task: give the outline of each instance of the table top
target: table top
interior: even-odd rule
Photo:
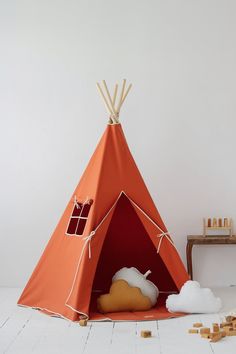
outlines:
[[[189,243],[202,244],[236,244],[236,235],[231,236],[213,236],[193,235],[189,235],[188,234],[187,239]]]

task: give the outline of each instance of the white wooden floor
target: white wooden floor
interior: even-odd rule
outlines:
[[[224,288],[214,289],[215,293],[220,296],[224,302],[224,306],[221,313],[216,315],[191,315],[176,319],[157,321],[135,322],[118,322],[114,323],[106,322],[90,322],[87,327],[81,327],[75,323],[61,319],[50,317],[33,310],[16,306],[16,302],[20,294],[21,290],[12,288],[0,288],[0,353],[17,354],[26,354],[30,353],[47,354],[81,354],[79,353],[90,354],[98,353],[105,354],[131,354],[135,353],[156,354],[200,354],[213,354],[236,354],[236,337],[227,337],[216,343],[211,343],[197,335],[187,333],[193,322],[201,321],[206,325],[223,320],[223,316],[233,310],[236,310],[236,287]],[[144,339],[139,336],[142,329],[147,329],[152,331],[153,337],[148,339]]]

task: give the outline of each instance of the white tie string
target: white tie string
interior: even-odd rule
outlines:
[[[89,235],[83,238],[83,240],[85,240],[84,248],[86,248],[87,244],[88,244],[89,259],[91,259],[91,240],[94,235],[95,235],[95,231],[92,231]]]
[[[89,204],[90,199],[89,198],[87,195],[85,202],[84,200],[83,205],[88,204]]]
[[[160,239],[158,245],[157,250],[157,254],[159,254],[163,238],[166,237],[166,238],[172,245],[172,246],[176,247],[175,246],[172,240],[171,240],[169,232],[167,231],[168,232],[163,232],[159,234],[157,234],[157,237]]]
[[[78,208],[76,209],[80,209],[80,206],[78,202],[77,201],[76,194],[74,197],[74,205]]]

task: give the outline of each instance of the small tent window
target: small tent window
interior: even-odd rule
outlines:
[[[89,211],[93,201],[90,199],[88,199],[83,203],[77,201],[76,197],[75,196],[74,203],[74,207],[71,215],[66,234],[69,235],[82,235],[88,218]]]

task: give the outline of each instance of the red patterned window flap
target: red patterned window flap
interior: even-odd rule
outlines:
[[[91,199],[87,199],[84,203],[78,202],[75,195],[74,202],[74,206],[66,232],[67,235],[74,235],[74,236],[83,234],[88,217],[91,206],[93,202],[93,200]]]

